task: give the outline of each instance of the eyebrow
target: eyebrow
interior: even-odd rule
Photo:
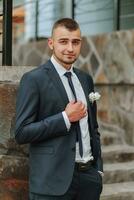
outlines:
[[[75,41],[73,40],[77,41],[81,41],[83,40],[79,38],[75,38],[70,41]],[[65,40],[66,40],[66,41],[71,39],[67,38],[61,38],[57,40],[60,40],[58,41]]]

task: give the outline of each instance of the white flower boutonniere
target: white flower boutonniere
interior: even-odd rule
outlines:
[[[92,92],[89,94],[89,98],[90,102],[94,103],[92,102],[99,100],[101,96],[98,92],[94,92],[96,93]]]

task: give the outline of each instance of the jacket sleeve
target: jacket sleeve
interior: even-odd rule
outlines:
[[[39,91],[38,86],[35,79],[29,74],[25,74],[22,78],[20,82],[20,85],[18,90],[16,106],[16,118],[15,133],[15,137],[16,141],[20,144],[33,143],[42,142],[40,141],[46,140],[50,138],[56,137],[67,134],[67,130],[63,117],[62,113],[58,113],[52,116],[43,119],[43,120],[39,121],[37,120],[39,105],[40,98],[39,95]]]

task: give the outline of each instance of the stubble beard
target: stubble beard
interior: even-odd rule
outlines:
[[[59,61],[59,63],[60,63],[64,66],[69,66],[70,64],[70,66],[78,59],[76,58],[72,59],[74,60],[69,60],[69,57],[68,59],[68,60],[67,60],[63,58],[63,59],[59,57],[54,53],[56,52],[53,52],[53,54],[57,61]],[[64,57],[64,56],[63,55],[63,57]]]

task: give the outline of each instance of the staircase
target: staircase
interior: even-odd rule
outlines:
[[[101,195],[101,199],[100,200],[134,200],[134,147],[127,144],[126,145],[124,131],[115,125],[109,125],[104,123],[100,123],[100,127],[102,148],[102,152],[104,164],[104,168],[103,187],[103,191]]]

